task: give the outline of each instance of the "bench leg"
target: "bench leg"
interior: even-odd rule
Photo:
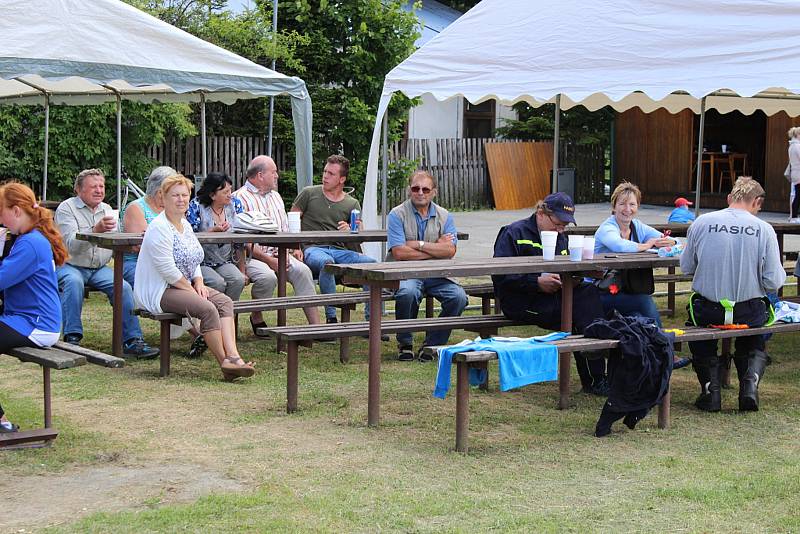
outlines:
[[[298,343],[290,340],[287,344],[287,413],[294,413],[297,409],[298,385]]]
[[[430,318],[434,317],[434,300],[432,296],[425,295],[425,314],[426,318]]]
[[[481,302],[482,314],[485,315],[491,315],[492,312],[491,307],[491,297],[483,297],[481,298]]]
[[[658,408],[658,428],[663,429],[669,429],[670,423],[671,394],[671,392],[669,388],[662,398],[662,400]]]
[[[668,317],[674,317],[676,312],[675,307],[675,294],[676,284],[673,282],[668,282],[668,294],[667,299],[668,301],[667,306],[669,310]],[[669,267],[667,272],[671,275],[675,275],[675,267]]]
[[[488,362],[481,362],[476,366],[479,368],[485,370],[485,380],[479,385],[479,389],[483,391],[488,391],[489,376],[488,369]]]
[[[52,417],[51,394],[51,382],[50,369],[46,367],[43,367],[43,382],[44,404],[44,427],[48,429],[52,427]]]
[[[159,342],[160,360],[160,377],[168,377],[170,373],[170,331],[171,321],[166,320],[164,321],[160,321],[160,338]]]
[[[468,364],[464,362],[457,362],[456,402],[456,437],[455,448],[457,452],[468,453],[469,418],[469,371]]]
[[[344,364],[349,362],[350,337],[344,337],[340,339],[340,362]],[[351,308],[348,306],[343,306],[341,309],[341,322],[344,323],[350,322],[351,318],[350,319]]]
[[[559,401],[558,408],[562,410],[569,408],[570,396],[570,377],[571,353],[559,353]],[[573,293],[573,277],[568,274],[562,277],[563,284],[562,289],[561,326],[562,331],[570,333],[572,329]]]

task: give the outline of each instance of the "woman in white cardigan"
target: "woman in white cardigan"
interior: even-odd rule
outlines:
[[[254,374],[253,362],[243,362],[236,345],[232,301],[226,295],[204,285],[200,267],[204,254],[201,246],[184,216],[188,207],[192,183],[182,175],[177,174],[164,179],[161,188],[164,210],[148,226],[141,248],[135,274],[134,296],[138,306],[152,313],[170,312],[199,318],[201,334],[220,365],[225,379],[229,381],[239,377],[248,377]]]
[[[794,223],[800,223],[800,127],[794,127],[788,130],[789,143],[788,150],[791,183],[790,188],[790,217],[789,222]]]

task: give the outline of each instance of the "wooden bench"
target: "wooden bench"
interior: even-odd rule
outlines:
[[[326,325],[301,325],[258,329],[259,333],[268,334],[287,342],[287,412],[291,413],[297,410],[298,380],[299,363],[298,358],[298,346],[311,347],[315,340],[369,335],[369,322],[363,321]],[[481,337],[489,337],[496,334],[499,328],[521,324],[500,315],[470,315],[466,316],[395,320],[383,322],[381,326],[381,332],[387,334],[447,329],[461,329],[478,333]]]
[[[470,393],[469,368],[484,368],[487,363],[497,359],[497,353],[490,351],[474,351],[453,354],[453,362],[456,366],[456,428],[455,451],[468,453],[469,415],[469,397]],[[676,349],[680,349],[680,344],[686,342],[718,339],[723,341],[738,337],[771,333],[783,333],[800,331],[800,323],[777,323],[770,326],[740,330],[724,330],[696,327],[685,327],[683,335],[676,337],[675,342]],[[579,335],[573,335],[561,340],[553,342],[559,352],[591,351],[617,348],[619,341],[589,338]],[[669,390],[664,396],[658,408],[658,428],[669,429],[671,396]],[[438,347],[430,347],[428,350],[431,355],[437,354]]]
[[[43,371],[44,427],[40,429],[28,430],[7,434],[0,434],[0,450],[7,450],[23,448],[35,448],[49,445],[58,436],[58,430],[52,427],[51,371],[71,368],[83,365],[87,362],[111,368],[120,368],[124,366],[124,360],[119,358],[85,348],[61,342],[58,342],[51,348],[23,347],[12,349],[8,352],[9,356],[15,357],[21,361],[35,363],[41,366]]]
[[[333,306],[341,309],[342,323],[349,323],[351,311],[359,304],[369,301],[369,293],[365,291],[354,291],[350,292],[339,292],[332,294],[319,294],[311,296],[299,296],[273,297],[262,299],[256,299],[234,302],[234,315],[258,311],[272,311],[294,309],[316,306]],[[155,314],[140,309],[134,311],[137,315],[160,322],[160,337],[159,341],[160,359],[160,376],[165,377],[170,374],[170,325],[181,323],[183,316],[175,313],[161,313]],[[340,359],[343,363],[349,360],[349,340],[341,337],[340,346]],[[387,293],[383,298],[388,299],[392,297]]]

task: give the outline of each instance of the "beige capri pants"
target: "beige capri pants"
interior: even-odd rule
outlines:
[[[164,312],[180,314],[192,318],[198,318],[200,322],[200,330],[202,334],[221,329],[220,317],[233,317],[233,301],[226,295],[208,286],[208,299],[201,298],[196,292],[168,287],[165,291],[160,302],[161,308]]]

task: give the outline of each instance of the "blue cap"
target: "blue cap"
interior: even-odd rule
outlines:
[[[570,196],[562,192],[556,192],[545,197],[544,202],[545,206],[556,215],[559,220],[565,223],[571,223],[576,224],[574,216],[575,209],[573,200]]]

